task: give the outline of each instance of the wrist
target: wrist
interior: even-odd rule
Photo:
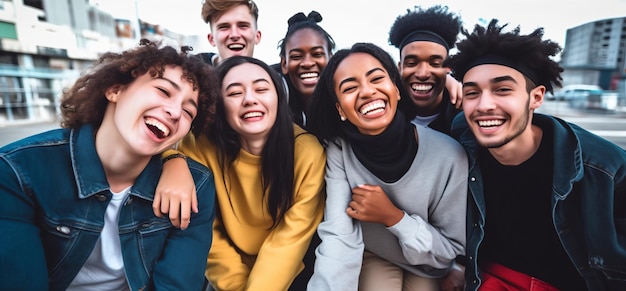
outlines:
[[[166,156],[162,158],[162,164],[164,164],[168,161],[172,159],[181,158],[185,160],[187,159],[186,155],[183,154],[179,152],[177,152]]]

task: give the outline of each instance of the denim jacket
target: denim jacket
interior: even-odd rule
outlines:
[[[0,290],[63,290],[67,288],[88,258],[100,236],[104,223],[104,214],[112,195],[101,163],[95,148],[94,127],[87,125],[77,130],[59,129],[32,136],[4,147],[0,149],[0,255]],[[172,226],[167,217],[158,218],[153,214],[152,203],[162,167],[159,155],[152,158],[144,170],[137,178],[120,210],[118,227],[126,278],[131,290],[165,289],[170,290],[200,290],[204,280],[204,272],[209,249],[211,245],[215,192],[213,176],[209,169],[191,160],[187,160],[198,193],[199,214],[192,214],[190,227],[183,231]]]
[[[575,125],[554,117],[534,113],[533,124],[543,128],[551,128],[554,136],[543,136],[543,138],[552,138],[554,142],[554,153],[553,190],[551,202],[553,223],[562,244],[571,261],[585,280],[589,290],[626,290],[626,152],[617,146]],[[468,261],[466,268],[466,290],[477,290],[481,282],[478,253],[479,248],[484,237],[485,215],[485,204],[481,174],[476,158],[478,145],[462,114],[459,114],[453,122],[452,133],[461,142],[468,152],[470,170],[469,177],[469,194],[467,215],[467,240],[466,253]]]

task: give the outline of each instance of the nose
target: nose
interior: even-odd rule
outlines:
[[[239,38],[241,35],[237,26],[236,25],[232,25],[234,26],[231,26],[229,35],[231,39],[232,38]]]
[[[168,115],[171,119],[176,120],[180,119],[182,112],[182,104],[175,102],[171,101],[173,102],[169,102],[165,107],[165,110]]]
[[[487,91],[483,91],[479,97],[478,98],[477,102],[476,109],[481,112],[487,112],[491,110],[495,109],[495,104],[493,95]]]
[[[242,101],[244,106],[251,106],[257,104],[258,102],[254,94],[248,91],[249,92],[246,92]]]
[[[428,65],[427,65],[423,63],[419,63],[415,68],[415,70],[414,75],[420,80],[425,80],[429,78],[429,72]]]
[[[375,87],[368,83],[364,83],[361,87],[361,89],[359,92],[359,97],[364,98],[368,98],[373,97],[376,93],[377,91]]]
[[[312,56],[309,54],[305,54],[303,58],[301,64],[300,62],[300,66],[305,67],[312,67],[315,63],[313,60]]]

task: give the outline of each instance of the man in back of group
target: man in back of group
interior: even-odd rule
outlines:
[[[449,11],[446,6],[435,5],[425,10],[417,6],[403,15],[398,16],[392,26],[389,33],[389,43],[393,45],[399,49],[400,59],[398,66],[406,90],[411,98],[407,99],[401,99],[399,105],[415,125],[427,126],[441,132],[449,135],[451,122],[460,111],[461,98],[457,81],[448,76],[449,69],[444,66],[444,61],[448,58],[450,49],[454,48],[462,23],[459,17]],[[441,280],[441,290],[462,290],[464,285],[463,270],[459,264],[455,263],[450,274]],[[451,92],[446,86],[447,81],[452,91],[454,103],[451,99]],[[457,261],[465,261],[461,256]]]
[[[397,17],[389,32],[389,43],[393,45],[399,49],[400,59],[398,66],[406,89],[411,97],[410,100],[400,100],[402,108],[412,120],[413,124],[427,126],[449,135],[451,122],[455,115],[460,112],[460,98],[454,98],[458,96],[456,88],[460,87],[453,78],[447,78],[449,69],[443,66],[444,61],[448,58],[450,49],[454,48],[456,40],[462,24],[460,18],[448,11],[446,6],[437,5],[426,9],[416,7],[405,14]],[[452,88],[453,102],[449,91],[446,87],[446,82],[451,83],[447,88]]]
[[[238,55],[252,57],[255,46],[261,41],[261,31],[258,30],[257,23],[259,9],[253,0],[204,0],[202,7],[202,19],[210,25],[211,32],[207,36],[209,43],[217,48],[218,53],[202,53],[200,54],[206,63],[215,66],[225,59],[232,56]]]
[[[533,112],[541,106],[546,92],[551,92],[553,84],[560,86],[562,68],[552,58],[561,50],[558,44],[549,40],[542,40],[544,30],[540,28],[527,35],[521,35],[519,27],[503,32],[505,27],[492,20],[487,27],[477,25],[472,33],[464,31],[465,39],[457,44],[458,53],[450,57],[449,64],[456,78],[463,83],[463,115],[459,115],[452,123],[452,133],[466,148],[470,164],[466,255],[468,260],[466,267],[467,290],[537,290],[626,290],[626,153],[622,148],[575,125],[554,117]]]

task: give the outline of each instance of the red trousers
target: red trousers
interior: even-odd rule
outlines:
[[[482,273],[483,281],[479,289],[481,291],[558,291],[559,289],[539,279],[506,267],[500,264],[494,263],[487,263],[482,268]]]

